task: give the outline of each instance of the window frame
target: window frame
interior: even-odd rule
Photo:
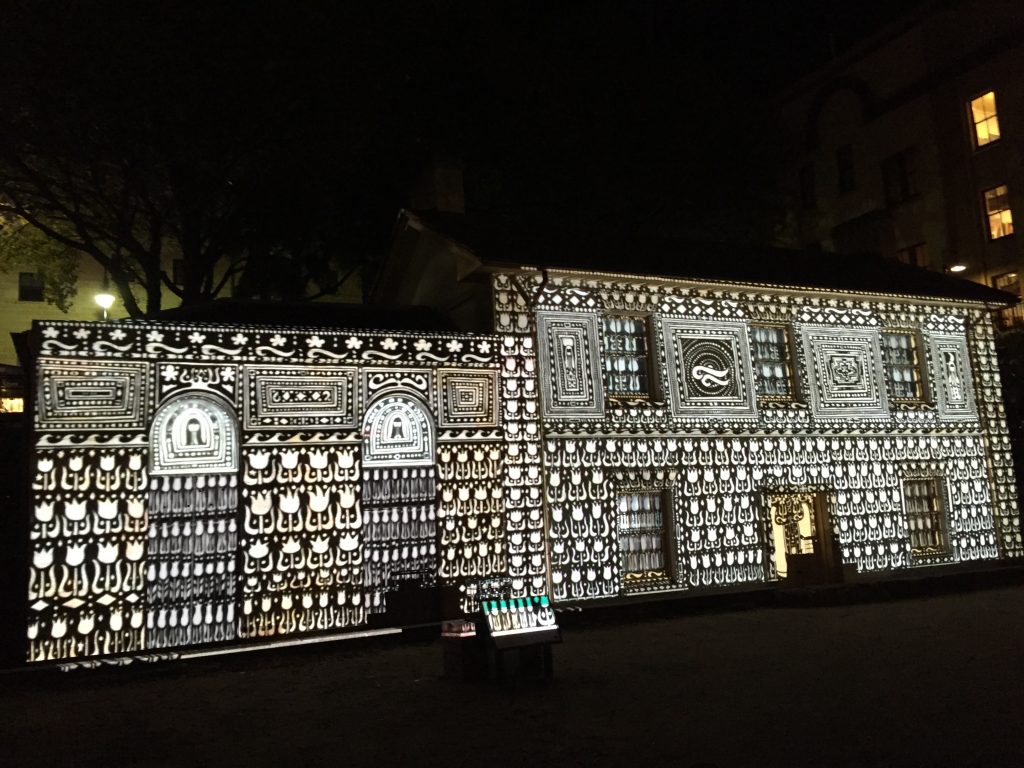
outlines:
[[[606,311],[600,315],[600,331],[602,382],[607,400],[622,402],[638,401],[643,402],[657,402],[659,398],[659,383],[654,359],[655,353],[655,343],[652,325],[652,315],[647,313]],[[622,392],[612,389],[610,378],[612,374],[607,365],[613,357],[630,357],[631,355],[609,349],[609,334],[613,332],[608,329],[607,322],[615,318],[642,321],[644,325],[643,337],[645,345],[644,357],[646,365],[645,372],[647,383],[646,391],[641,393]]]
[[[916,147],[908,146],[883,158],[879,162],[883,185],[883,197],[888,207],[900,206],[919,197],[919,188],[914,180],[917,173],[916,162],[917,154]]]
[[[652,587],[663,587],[677,583],[679,569],[678,556],[675,535],[673,496],[671,487],[642,487],[630,486],[617,488],[614,493],[616,542],[619,549],[619,563],[622,587],[627,592],[643,591]],[[626,568],[626,551],[623,545],[624,538],[632,533],[636,535],[645,532],[658,531],[656,526],[623,527],[620,523],[622,499],[643,496],[660,498],[661,528],[660,532],[663,567],[660,573],[656,571],[631,571]]]
[[[759,403],[786,403],[799,402],[797,387],[797,360],[793,333],[790,325],[785,323],[769,322],[750,322],[749,327],[749,335],[751,374],[753,381],[756,397]],[[757,328],[781,330],[784,336],[782,345],[785,355],[784,363],[787,370],[788,395],[782,395],[762,394],[759,389],[761,378],[756,369],[759,363],[756,351],[754,333]]]
[[[835,151],[836,171],[836,189],[839,196],[846,195],[856,191],[857,185],[853,145],[848,143],[837,147]]]
[[[902,477],[900,486],[901,498],[903,505],[903,515],[906,523],[907,539],[910,549],[910,565],[926,565],[941,560],[948,560],[954,554],[951,536],[949,492],[947,479],[944,475],[933,473],[913,473]],[[939,529],[942,543],[940,547],[920,547],[916,549],[913,544],[910,507],[908,503],[908,485],[926,483],[935,491],[929,498],[933,500],[937,508],[935,516],[940,524]]]
[[[886,391],[890,402],[902,405],[918,405],[930,403],[930,389],[927,374],[927,366],[926,349],[922,335],[919,329],[903,327],[885,327],[880,329],[880,348],[882,360],[882,369],[885,380]],[[889,362],[886,357],[886,337],[890,335],[901,335],[910,337],[915,361],[914,366],[917,371],[919,395],[911,398],[896,396],[893,391],[893,381],[890,371],[890,366],[895,364]]]
[[[1020,298],[1024,296],[1024,283],[1018,271],[999,273],[992,278],[992,287],[1015,295]],[[999,316],[1001,323],[1006,328],[1024,323],[1024,309],[1019,305],[999,309]],[[1000,285],[1000,281],[1004,278],[1010,278],[1016,285]]]
[[[1014,234],[1013,212],[1010,202],[1009,184],[1003,183],[987,189],[983,189],[981,195],[982,201],[982,212],[985,229],[988,241],[993,242],[997,240],[1001,240]],[[1005,211],[1009,211],[1009,231],[999,235],[993,235],[992,216],[999,214]],[[1006,189],[1005,193],[1006,207],[990,211],[988,205],[988,194],[1001,189]]]
[[[916,267],[922,269],[929,269],[929,264],[927,242],[921,241],[896,250],[894,258],[901,263]],[[917,261],[922,254],[924,255],[923,263],[917,263]],[[910,260],[911,255],[915,257],[915,261]],[[905,254],[906,258],[902,258]]]
[[[45,282],[42,276],[36,272],[18,272],[18,302],[37,303],[45,302]],[[30,277],[36,281],[38,285],[27,285],[25,279]],[[31,290],[34,297],[36,289],[38,292],[38,298],[25,295]]]
[[[800,166],[797,173],[797,177],[798,195],[801,211],[815,211],[818,207],[818,195],[816,171],[815,165],[813,161],[808,161]]]
[[[973,149],[977,152],[1001,141],[1002,137],[1001,126],[999,120],[999,108],[995,89],[990,88],[968,98],[965,106],[967,121]],[[995,109],[991,117],[986,117],[981,121],[974,121],[973,103],[990,93],[993,95]],[[979,143],[977,131],[977,126],[988,121],[994,117],[999,134],[997,138],[988,140],[983,144]]]

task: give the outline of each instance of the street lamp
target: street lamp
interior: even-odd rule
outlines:
[[[967,268],[965,264],[959,263],[955,263],[948,268],[951,273],[957,273],[965,271]]]
[[[105,292],[94,295],[94,300],[97,305],[103,309],[103,319],[105,322],[108,318],[108,311],[113,305],[116,299],[114,295]]]

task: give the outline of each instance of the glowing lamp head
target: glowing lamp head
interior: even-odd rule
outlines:
[[[953,273],[959,273],[964,271],[967,269],[966,265],[960,263],[956,263],[949,267],[949,271]]]
[[[94,300],[97,305],[105,311],[109,310],[114,304],[116,299],[114,295],[107,293],[99,293],[94,296]]]

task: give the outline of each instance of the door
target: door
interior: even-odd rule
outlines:
[[[821,492],[786,492],[768,494],[776,572],[779,580],[790,585],[828,583],[837,581],[840,568],[840,560],[829,520],[825,494]]]

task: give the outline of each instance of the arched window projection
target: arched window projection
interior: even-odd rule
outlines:
[[[236,417],[218,400],[209,396],[188,394],[179,396],[167,402],[156,413],[150,435],[150,469],[152,475],[184,475],[215,472],[238,472],[239,456]]]
[[[398,624],[414,618],[402,615],[404,610],[390,610],[385,598],[403,582],[425,587],[435,587],[437,576],[436,511],[436,427],[427,406],[414,396],[392,393],[379,398],[368,407],[363,420],[363,517],[366,548],[365,582],[368,590],[368,609],[374,613],[388,612]]]
[[[156,413],[150,430],[149,547],[146,593],[147,607],[146,648],[156,649],[230,640],[237,636],[235,608],[236,570],[239,446],[237,418],[230,408],[217,398],[201,394],[185,393],[166,402]]]
[[[433,465],[435,461],[435,430],[432,418],[426,407],[416,398],[405,395],[389,395],[376,400],[366,412],[363,422],[364,448],[363,466],[412,466]]]

